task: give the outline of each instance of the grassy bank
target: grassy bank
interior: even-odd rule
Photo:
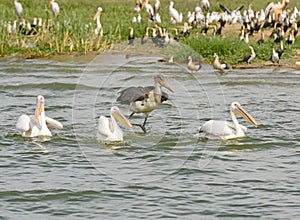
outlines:
[[[133,25],[135,29],[135,37],[141,37],[144,33],[145,28],[148,24],[145,12],[142,12],[142,22],[133,24],[131,21],[134,14],[133,10],[134,4],[134,0],[106,0],[95,3],[95,0],[57,0],[60,6],[61,12],[59,17],[55,19],[48,5],[48,0],[18,0],[22,3],[24,11],[24,18],[32,22],[34,17],[41,17],[45,23],[47,30],[31,36],[25,36],[19,33],[12,35],[7,34],[7,26],[10,21],[12,25],[17,18],[14,7],[13,1],[5,0],[0,2],[0,40],[0,56],[15,54],[23,54],[28,58],[48,56],[54,54],[65,54],[77,52],[84,53],[91,51],[103,51],[120,42],[126,41],[129,33],[128,27]],[[235,32],[228,31],[225,37],[214,37],[210,34],[203,36],[199,34],[199,28],[191,31],[190,37],[180,39],[180,42],[186,44],[201,54],[208,63],[212,61],[214,52],[218,52],[221,58],[226,58],[230,64],[236,64],[243,56],[249,52],[249,48],[244,42],[240,42],[239,37]],[[220,2],[232,10],[243,4],[246,9],[251,1],[254,10],[259,10],[266,7],[267,3],[262,4],[260,0],[246,1],[232,1],[220,0],[218,1],[211,1],[211,10],[220,11],[219,6]],[[255,49],[257,53],[257,57],[256,61],[269,60],[271,52],[270,48],[272,44],[272,40],[267,40],[266,44],[260,46],[256,45],[256,40],[250,38],[250,44],[255,45]],[[189,0],[175,0],[175,8],[183,12],[184,18],[186,17],[188,11],[193,11],[196,5],[201,1]],[[168,7],[169,1],[161,0],[162,5],[160,13],[163,23],[160,25],[169,29],[175,27],[169,23],[169,14]],[[96,22],[92,19],[100,5],[103,9],[101,20],[105,34],[101,37],[95,35]],[[288,58],[294,55],[300,47],[299,37],[297,37],[294,45],[286,48],[283,58]],[[293,6],[300,8],[300,1],[290,0],[289,8],[293,9]],[[224,29],[231,28],[227,24]],[[51,18],[53,26],[49,21]],[[149,0],[152,4],[154,0]]]

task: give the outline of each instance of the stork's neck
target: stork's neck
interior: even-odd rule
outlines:
[[[101,28],[100,15],[97,17],[96,24],[97,22],[97,27],[100,28]]]
[[[161,90],[161,85],[157,82],[155,82],[155,86],[154,93],[156,103],[160,104],[161,102],[162,91]]]

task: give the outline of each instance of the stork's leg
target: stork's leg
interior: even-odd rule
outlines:
[[[129,117],[129,119],[136,113],[132,112]]]
[[[143,124],[133,124],[131,125],[138,126],[142,129],[144,133],[148,133],[146,131],[145,125],[147,121],[148,117],[148,114],[146,114]]]

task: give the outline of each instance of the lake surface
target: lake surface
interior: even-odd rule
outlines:
[[[0,219],[81,219],[85,218],[118,219],[153,219],[170,218],[191,219],[222,219],[226,218],[251,219],[261,218],[274,219],[296,219],[300,214],[300,125],[299,121],[300,107],[300,71],[288,69],[264,69],[234,70],[223,76],[218,75],[209,65],[204,65],[198,73],[190,74],[186,71],[185,65],[180,65],[157,62],[158,57],[147,57],[139,56],[127,57],[123,54],[110,53],[99,56],[91,63],[46,61],[42,60],[21,60],[0,61],[0,111],[1,115],[0,140]],[[123,128],[125,141],[121,143],[106,144],[97,140],[97,119],[101,114],[108,116],[111,106],[118,105],[126,116],[130,115],[129,107],[115,102],[119,92],[126,87],[142,85],[153,85],[153,73],[159,71],[174,89],[174,93],[165,90],[171,99],[151,113],[146,126],[149,131],[145,134],[137,127],[130,129]],[[240,117],[239,122],[248,127],[247,137],[229,141],[209,140],[197,137],[197,128],[209,119],[217,119],[230,120],[229,107],[232,101],[238,101],[260,124],[257,129]],[[22,138],[14,127],[20,114],[34,114],[36,97],[39,93],[45,97],[46,115],[64,123],[64,130],[51,129],[53,137],[49,139],[35,138],[37,139]],[[143,120],[143,115],[135,115],[131,121],[140,124]]]

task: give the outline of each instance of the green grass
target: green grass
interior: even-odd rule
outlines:
[[[34,36],[25,36],[18,34],[9,37],[5,25],[9,21],[13,22],[17,18],[12,0],[3,0],[0,3],[1,12],[0,10],[0,56],[15,54],[24,54],[29,58],[45,56],[53,54],[65,54],[70,53],[70,47],[75,52],[103,51],[115,44],[126,41],[129,33],[128,27],[133,25],[135,29],[135,37],[141,37],[144,33],[145,28],[148,24],[144,10],[142,13],[142,23],[131,24],[131,20],[134,15],[133,9],[134,5],[134,0],[104,0],[98,2],[94,0],[57,0],[60,6],[61,12],[59,18],[54,18],[52,13],[48,6],[49,0],[19,0],[23,6],[25,19],[32,21],[34,17],[42,17],[45,22],[52,17],[54,25],[53,30],[49,32],[40,33]],[[203,56],[204,60],[208,62],[212,62],[214,52],[217,52],[221,58],[226,58],[227,62],[231,64],[236,64],[239,59],[249,52],[248,45],[239,41],[238,36],[223,38],[208,36],[202,36],[196,34],[200,30],[193,30],[191,34],[188,38],[181,38],[180,42],[186,45]],[[240,1],[234,0],[230,1],[222,0],[217,1],[211,1],[211,10],[220,11],[219,4],[221,3],[232,9],[233,9],[243,4],[246,8],[251,1],[254,10],[259,10],[266,7],[267,2],[262,4],[260,0],[246,1]],[[199,0],[175,0],[175,8],[183,12],[185,18],[188,11],[193,11]],[[254,43],[257,56],[256,61],[263,60],[269,60],[271,52],[270,48],[272,43],[271,40],[264,45],[259,46]],[[103,9],[101,20],[104,30],[104,37],[98,37],[92,33],[96,26],[93,17],[100,5]],[[162,7],[161,10],[162,22],[161,26],[171,30],[172,26],[169,21],[169,16],[168,7],[169,1],[161,0]],[[295,44],[287,48],[287,52],[283,56],[287,58],[295,53],[295,50],[300,48],[299,36]],[[296,6],[300,9],[300,2],[295,0],[290,0],[289,8]],[[178,52],[180,60],[185,60],[186,54]],[[149,0],[152,4],[154,0]]]

